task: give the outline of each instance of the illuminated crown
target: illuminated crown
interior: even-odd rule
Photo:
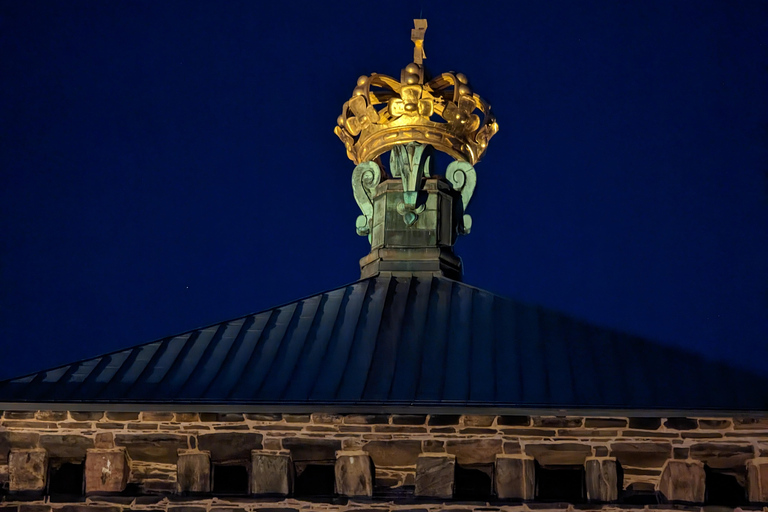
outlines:
[[[486,151],[489,139],[498,131],[498,125],[489,105],[470,89],[466,76],[460,73],[443,73],[424,84],[423,43],[427,20],[417,20],[416,28],[412,32],[412,39],[415,43],[414,60],[403,69],[399,81],[389,76],[376,73],[359,77],[351,99],[344,104],[334,131],[346,146],[348,157],[356,164],[373,160],[393,147],[413,142],[428,144],[458,160],[475,165]]]

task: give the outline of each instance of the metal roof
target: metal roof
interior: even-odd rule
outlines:
[[[378,276],[261,312],[119,351],[0,383],[0,406],[31,404],[153,405],[237,406],[242,409],[265,407],[321,410],[330,407],[340,411],[365,407],[370,410],[480,408],[499,410],[514,409],[663,410],[667,409],[768,411],[768,380],[688,353],[609,329],[597,327],[542,307],[524,304],[449,279],[434,277],[387,278]]]

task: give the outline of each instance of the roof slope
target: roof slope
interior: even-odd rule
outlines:
[[[446,278],[376,278],[371,278],[269,310],[131,348],[0,383],[0,405],[9,403],[188,404],[222,404],[250,407],[299,406],[315,410],[325,407],[382,409],[411,408],[491,407],[496,409],[555,408],[619,409],[768,410],[768,381],[691,354],[608,329],[596,327],[545,308],[523,304]]]

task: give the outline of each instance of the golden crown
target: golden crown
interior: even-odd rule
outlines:
[[[432,145],[436,149],[473,165],[482,157],[492,136],[499,130],[489,104],[472,91],[466,76],[460,73],[443,73],[425,83],[423,61],[425,57],[423,46],[424,36],[427,26],[426,20],[414,20],[415,26],[411,38],[414,42],[414,60],[401,71],[400,82],[389,76],[375,73],[359,77],[351,99],[344,104],[334,131],[345,145],[348,157],[356,164],[374,159],[398,145],[414,142]]]

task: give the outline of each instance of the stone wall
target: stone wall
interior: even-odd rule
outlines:
[[[543,470],[583,468],[585,501],[614,502],[634,493],[656,493],[673,502],[700,503],[706,501],[706,483],[713,473],[743,486],[752,503],[768,503],[768,418],[662,418],[445,415],[327,414],[217,414],[213,413],[4,411],[0,425],[0,484],[7,504],[21,495],[45,495],[52,470],[66,463],[83,464],[84,492],[93,499],[98,495],[197,495],[210,506],[212,475],[223,466],[241,466],[249,481],[245,494],[292,495],[296,479],[308,467],[325,466],[334,476],[336,494],[394,500],[405,495],[444,501],[455,497],[463,469],[487,474],[492,482],[492,495],[487,501],[503,499],[518,501],[537,500],[537,473],[541,484]]]

